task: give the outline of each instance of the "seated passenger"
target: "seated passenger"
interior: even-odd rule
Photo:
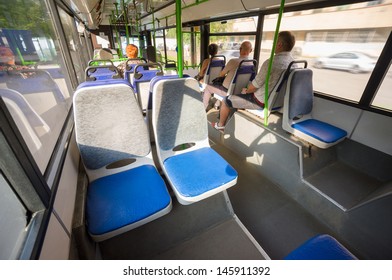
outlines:
[[[138,56],[138,47],[136,45],[132,44],[128,44],[126,48],[126,54],[128,58],[137,58]]]
[[[213,127],[217,129],[224,129],[228,117],[230,112],[230,108],[251,109],[264,109],[264,90],[267,71],[268,71],[269,59],[267,59],[262,65],[253,81],[249,84],[247,88],[242,89],[241,95],[232,95],[224,99],[220,109],[219,122],[212,123]],[[271,92],[274,86],[278,81],[282,71],[286,70],[289,64],[294,60],[290,52],[293,48],[295,43],[295,37],[290,31],[283,31],[279,33],[269,81],[269,91]]]
[[[195,79],[201,82],[202,82],[208,66],[211,61],[213,56],[215,56],[218,52],[218,45],[214,43],[213,43],[208,46],[208,53],[210,57],[205,59],[204,60],[202,63],[201,68]]]
[[[229,86],[235,74],[235,71],[239,65],[242,60],[249,59],[248,57],[252,50],[252,45],[250,41],[245,41],[241,44],[240,51],[240,57],[236,58],[230,59],[224,68],[221,72],[219,76],[225,78],[222,85],[224,89],[219,88],[212,85],[207,85],[204,91],[203,96],[203,102],[206,110],[207,108],[212,94],[216,94],[221,96],[225,96]]]
[[[15,65],[15,57],[12,51],[9,47],[4,46],[0,46],[0,63],[6,65]]]
[[[128,44],[126,48],[126,54],[127,58],[132,59],[137,58],[138,56],[138,48],[136,45],[132,44]],[[119,74],[123,79],[126,68],[126,61],[123,61],[117,65],[117,67]]]

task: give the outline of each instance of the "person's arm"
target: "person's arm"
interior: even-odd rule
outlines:
[[[243,94],[255,93],[254,92],[259,88],[256,88],[252,83],[248,83],[250,84],[246,87],[248,88],[243,88],[241,92]]]
[[[232,70],[233,70],[233,66],[234,64],[233,59],[231,59],[222,70],[223,71],[221,71],[219,76],[221,77],[225,77],[228,72]]]
[[[204,77],[205,74],[209,63],[210,61],[210,59],[205,59],[202,64],[199,74],[200,77]]]

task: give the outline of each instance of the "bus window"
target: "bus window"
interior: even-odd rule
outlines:
[[[378,90],[376,95],[371,105],[375,107],[392,111],[392,96],[391,92],[392,84],[392,64],[391,64],[385,76],[381,85]]]
[[[176,50],[177,44],[176,33],[176,29],[174,28],[169,28],[171,29],[167,29],[166,34],[166,41],[165,39],[166,44],[167,60],[172,60],[177,61],[177,54]]]
[[[0,245],[0,260],[11,259],[27,259],[31,257],[32,252],[37,232],[43,212],[45,208],[43,203],[34,191],[34,188],[7,141],[4,134],[0,132],[0,151],[1,155],[0,162],[0,210],[2,214],[0,221]]]
[[[40,170],[44,175],[72,103],[72,87],[64,61],[60,53],[58,37],[55,35],[48,9],[44,1],[27,0],[19,3],[18,9],[14,9],[14,2],[3,2],[2,12],[6,18],[12,18],[12,21],[4,21],[4,25],[0,30],[0,45],[7,47],[13,54],[13,60],[7,60],[7,64],[0,65],[0,96],[4,101],[25,142]],[[71,30],[65,29],[68,35],[69,48],[75,59],[83,52],[78,52],[79,38],[76,29],[75,21],[71,18],[71,22],[75,28]],[[29,13],[19,13],[22,8],[24,4],[24,10]],[[80,65],[80,57],[75,65]],[[81,67],[78,75],[83,75]],[[71,32],[76,32],[72,36]],[[38,18],[43,20],[37,21]],[[4,61],[3,57],[0,61]]]
[[[76,24],[73,18],[60,8],[59,10],[60,17],[65,34],[71,56],[73,64],[77,77],[78,83],[84,82],[84,71],[87,66],[87,63],[82,61],[81,52],[82,54],[80,39],[76,28]]]
[[[255,32],[257,28],[257,24],[258,18],[257,16],[253,17],[248,17],[236,19],[222,21],[216,22],[212,22],[210,25],[210,32],[213,33],[226,33],[251,32]]]
[[[227,61],[233,58],[239,57],[240,53],[239,49],[242,42],[247,40],[251,42],[254,49],[255,39],[256,35],[248,35],[251,33],[256,32],[257,26],[258,17],[248,17],[246,18],[234,19],[221,22],[212,22],[210,25],[210,32],[211,34],[209,43],[214,43],[218,44],[219,48],[218,55],[225,55]],[[240,34],[245,32],[249,34]],[[234,33],[236,34],[229,34]]]
[[[373,69],[391,31],[392,19],[384,9],[391,9],[390,5],[380,8],[380,3],[369,6],[366,2],[354,4],[302,11],[293,13],[285,13],[281,22],[280,30],[291,30],[296,37],[296,44],[293,50],[294,57],[298,59],[304,59],[309,62],[308,67],[313,70],[313,78],[314,90],[320,93],[324,93],[339,98],[355,102],[359,101]],[[265,17],[263,42],[272,46],[273,33],[275,28],[277,18],[276,14]]]

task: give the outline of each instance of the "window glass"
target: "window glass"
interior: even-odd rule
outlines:
[[[255,40],[255,36],[251,35],[246,35],[248,36],[241,35],[243,36],[210,36],[210,43],[214,43],[218,44],[219,48],[218,51],[218,55],[224,55],[226,58],[226,62],[233,58],[238,58],[240,55],[240,46],[243,41],[250,41],[254,49]],[[249,57],[249,59],[253,59],[253,53],[251,53]]]
[[[392,85],[392,64],[391,64],[388,71],[385,76],[381,85],[378,90],[376,95],[371,105],[375,107],[392,111],[392,95],[391,91]]]
[[[30,258],[43,212],[44,206],[35,191],[30,181],[24,172],[15,155],[5,138],[3,133],[0,133],[0,194],[0,212],[2,213],[0,216],[0,259],[23,259]]]
[[[169,29],[165,30],[166,34],[166,45],[167,59],[177,61],[177,54],[176,49],[177,45],[176,34],[176,29],[174,28]]]
[[[380,4],[377,0],[370,3],[359,3],[304,11],[284,14],[281,23],[280,30],[289,30],[293,32],[296,38],[296,43],[292,53],[296,59],[303,59],[308,61],[308,68],[313,69],[313,86],[315,91],[358,103],[361,97],[378,58],[392,29],[392,19],[389,15],[392,11],[392,2]],[[260,63],[269,57],[272,46],[272,41],[277,19],[277,15],[273,15],[265,17],[260,59]]]
[[[258,17],[256,16],[257,17],[252,17],[235,19],[219,22],[212,22],[210,25],[210,32],[213,33],[217,33],[238,32],[252,32],[256,31],[257,27],[257,23]]]
[[[0,5],[0,18],[1,22],[0,35],[0,95],[5,102],[40,170],[44,173],[53,152],[68,112],[72,103],[71,88],[70,81],[65,68],[65,64],[60,54],[59,43],[53,29],[52,22],[44,1],[30,0],[23,0],[16,7],[12,1],[2,1]],[[81,54],[77,50],[75,40],[71,40],[70,43],[75,57]]]
[[[76,72],[77,77],[79,84],[85,80],[84,74],[85,75],[84,71],[88,64],[82,60],[81,52],[83,53],[79,36],[77,30],[75,21],[73,17],[72,17],[60,8],[58,8],[61,21],[63,27],[69,50],[71,55],[72,61],[73,66]]]
[[[18,258],[25,236],[25,230],[27,222],[27,211],[23,205],[12,190],[11,187],[5,179],[2,173],[0,171],[0,193],[2,194],[0,197],[0,206],[2,210],[2,214],[0,217],[0,238],[1,242],[0,259],[14,259]],[[7,243],[3,241],[7,239]]]

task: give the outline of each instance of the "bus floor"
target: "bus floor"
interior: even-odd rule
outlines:
[[[234,212],[271,259],[282,259],[289,253],[310,238],[318,234],[326,233],[331,234],[331,231],[308,212],[299,204],[285,193],[275,184],[260,174],[253,165],[242,159],[233,152],[218,144],[215,144],[211,146],[226,159],[239,173],[237,185],[227,190]]]
[[[319,233],[329,233],[327,229],[275,185],[253,169],[251,165],[242,160],[235,154],[222,146],[213,143],[212,147],[226,159],[237,171],[239,175],[237,184],[224,192],[199,202],[189,205],[180,205],[173,195],[173,210],[167,215],[145,225],[100,243],[99,248],[102,259],[270,259],[282,259],[290,252],[309,238]]]

